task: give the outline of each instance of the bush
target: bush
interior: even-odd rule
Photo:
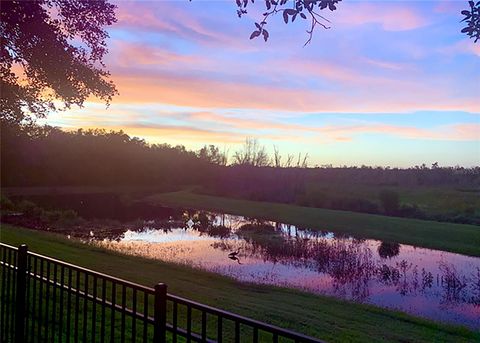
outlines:
[[[6,197],[3,197],[3,195],[0,199],[0,210],[4,210],[9,211],[14,210],[14,205],[12,201]]]
[[[383,190],[379,193],[379,197],[380,201],[385,213],[388,214],[393,215],[398,213],[400,205],[399,196],[400,195],[396,192],[391,190]]]
[[[22,200],[16,206],[17,210],[23,213],[27,216],[32,217],[40,217],[44,216],[44,210],[40,207],[39,207],[34,203],[30,201],[26,200]]]
[[[406,204],[401,206],[398,214],[403,217],[415,218],[422,219],[427,219],[427,217],[425,213],[415,204]]]

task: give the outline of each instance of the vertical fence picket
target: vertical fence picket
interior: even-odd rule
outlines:
[[[79,305],[80,297],[80,272],[78,269],[76,272],[76,277],[75,302],[74,323],[74,342],[76,343],[78,342],[79,334],[79,315],[80,303]]]
[[[6,248],[1,246],[2,275],[1,278],[1,289],[0,320],[0,325],[2,329],[1,331],[0,329],[0,341],[4,342],[5,338],[5,332],[6,324],[5,322],[6,318],[5,313],[7,300],[6,285],[6,274],[7,270],[6,261]]]
[[[223,339],[223,330],[222,326],[223,320],[222,316],[219,315],[218,317],[217,326],[217,342],[221,343]]]
[[[121,302],[121,310],[122,308],[121,315],[121,325],[120,329],[121,337],[121,343],[125,343],[126,320],[126,287],[127,286],[123,285],[121,295],[122,293]]]
[[[111,324],[111,334],[110,341],[111,343],[115,343],[115,309],[116,293],[116,289],[115,284],[116,283],[112,282],[111,297],[111,321],[110,326]]]
[[[62,264],[61,268],[60,277],[60,286],[59,290],[60,294],[59,305],[59,329],[58,342],[61,343],[63,340],[63,325],[64,319],[63,321],[64,293],[65,293],[64,289],[65,269],[65,268]]]
[[[38,318],[37,331],[37,335],[38,341],[42,341],[42,317],[43,291],[43,287],[44,279],[43,281],[44,273],[44,260],[40,258],[40,274],[38,298]]]
[[[45,326],[44,335],[45,333],[44,340],[46,342],[48,342],[48,338],[49,332],[48,328],[49,326],[49,317],[50,297],[50,281],[51,263],[47,262],[46,271],[47,275],[46,276],[46,291],[45,312]]]
[[[26,296],[25,303],[26,301],[25,308],[25,326],[24,328],[25,332],[24,341],[26,342],[30,341],[29,336],[30,309],[31,291],[32,279],[30,276],[30,272],[32,261],[32,256],[31,256],[27,254],[26,278]]]
[[[27,261],[28,257],[27,252],[27,246],[24,244],[18,248],[17,253],[17,265],[16,298],[15,321],[15,342],[25,342],[25,329],[26,307],[26,293]]]
[[[166,343],[166,316],[167,286],[164,284],[160,283],[155,285],[154,314],[154,343]]]
[[[89,282],[88,273],[84,273],[84,281],[83,310],[83,333],[82,338],[83,336],[83,342],[87,342],[88,340],[87,336],[88,324],[88,302],[89,286]]]
[[[97,325],[96,320],[97,310],[96,306],[97,300],[96,302],[97,296],[97,276],[93,274],[93,296],[92,312],[92,317],[91,324],[92,322],[91,332],[91,342],[95,342],[96,338],[96,327]]]
[[[57,306],[57,280],[58,276],[57,272],[58,272],[57,264],[55,263],[53,266],[53,282],[52,297],[53,301],[52,310],[52,317],[51,321],[52,323],[51,334],[51,338],[52,342],[56,342],[57,341],[56,336],[56,329],[55,331],[57,324],[56,320]]]
[[[69,343],[71,335],[70,336],[71,330],[71,312],[72,292],[72,285],[73,279],[72,281],[73,276],[72,273],[73,273],[71,268],[69,268],[68,271],[68,290],[66,318],[66,342]]]
[[[136,316],[137,312],[137,290],[135,289],[133,289],[132,298],[132,314],[133,312],[132,321],[131,341],[132,343],[136,342],[136,324],[137,320]]]
[[[103,343],[105,342],[105,332],[106,318],[105,320],[106,314],[106,303],[107,291],[106,286],[107,280],[103,279],[102,282],[102,300],[101,307],[102,305],[101,313],[100,334],[100,342]]]
[[[148,338],[148,319],[149,309],[148,294],[146,293],[144,293],[144,307],[143,320],[144,318],[143,325],[143,341],[146,342]]]
[[[31,330],[30,335],[33,339],[35,336],[35,325],[36,321],[35,316],[36,307],[37,291],[37,270],[38,260],[36,256],[33,256],[32,260],[33,262],[33,276],[32,274],[31,278],[33,281],[32,298],[31,302],[32,306],[31,313],[32,318],[31,323]]]
[[[11,306],[13,306],[12,295],[11,277],[12,271],[11,267],[12,257],[12,251],[8,249],[8,253],[6,261],[7,265],[6,290],[6,302],[5,325],[5,330],[1,330],[5,333],[4,339],[7,341],[11,338],[11,328],[13,327],[11,323],[11,318],[12,310]]]

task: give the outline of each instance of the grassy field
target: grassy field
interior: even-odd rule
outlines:
[[[228,213],[273,220],[310,228],[319,229],[351,234],[358,237],[369,238],[401,243],[475,256],[480,256],[480,230],[478,226],[390,217],[377,215],[303,207],[283,204],[250,201],[196,194],[191,192],[181,191],[182,192],[162,193],[147,197],[144,201],[171,206],[189,207],[208,210],[216,210]]]
[[[461,189],[450,187],[441,186],[435,187],[418,187],[387,186],[383,187],[374,185],[334,183],[334,184],[319,183],[311,182],[306,188],[307,196],[320,196],[328,199],[337,197],[344,198],[357,198],[372,201],[381,206],[379,198],[380,190],[387,189],[395,192],[399,194],[401,204],[417,205],[423,211],[428,214],[442,214],[461,213],[470,208],[480,215],[480,189]]]
[[[1,241],[13,245],[28,244],[30,250],[146,285],[151,286],[160,281],[166,282],[171,293],[284,327],[292,329],[333,342],[403,342],[407,341],[424,342],[472,342],[480,340],[480,332],[473,332],[464,328],[451,326],[420,319],[401,313],[386,310],[372,306],[351,303],[331,298],[312,295],[293,290],[242,283],[214,274],[167,263],[118,254],[62,238],[57,235],[2,225]]]

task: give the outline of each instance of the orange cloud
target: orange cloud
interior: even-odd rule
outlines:
[[[430,85],[434,80],[430,80],[426,85],[382,79],[371,79],[367,76],[357,78],[338,68],[338,74],[327,68],[318,68],[318,74],[347,83],[347,88],[350,80],[354,85],[364,85],[349,93],[348,88],[339,91],[290,88],[285,84],[266,85],[250,84],[231,81],[223,81],[194,76],[170,75],[161,72],[139,73],[114,73],[113,79],[120,92],[120,96],[115,99],[115,103],[151,103],[204,108],[232,108],[276,110],[302,112],[367,112],[371,113],[406,112],[425,110],[460,110],[471,112],[478,110],[478,105],[474,99],[448,96],[451,89],[437,82],[435,88]]]
[[[123,129],[129,134],[143,137],[152,142],[161,142],[175,140],[179,142],[183,140],[190,142],[224,142],[237,143],[242,141],[245,136],[257,135],[265,139],[285,141],[323,142],[342,141],[352,140],[354,136],[369,134],[379,134],[399,137],[405,139],[450,141],[480,141],[480,123],[461,123],[425,128],[369,122],[361,122],[349,125],[342,124],[312,125],[276,121],[255,117],[249,119],[244,117],[240,118],[232,115],[224,115],[216,112],[200,111],[191,112],[175,111],[166,112],[151,110],[144,114],[142,108],[137,111],[130,105],[130,110],[119,111],[115,109],[102,112],[99,108],[71,111],[63,115],[59,124],[65,127],[77,128],[82,127],[99,127],[118,130]],[[164,124],[173,120],[178,124],[171,125]]]

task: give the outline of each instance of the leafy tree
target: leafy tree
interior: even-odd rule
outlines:
[[[206,146],[202,147],[198,153],[198,157],[202,160],[203,160],[209,163],[220,165],[226,165],[228,160],[226,152],[222,153],[218,147],[214,145],[208,145],[210,146],[204,145]]]
[[[38,117],[45,117],[49,111],[69,108],[73,105],[81,106],[88,97],[93,95],[109,103],[116,91],[112,82],[108,80],[109,74],[102,60],[107,51],[106,41],[108,35],[104,28],[116,21],[114,10],[116,6],[109,3],[105,0],[87,1],[59,0],[37,0],[35,1],[2,1],[0,13],[1,53],[0,63],[1,89],[2,93],[0,103],[1,119],[18,123],[26,119],[32,120]],[[56,101],[63,103],[60,107]]]

